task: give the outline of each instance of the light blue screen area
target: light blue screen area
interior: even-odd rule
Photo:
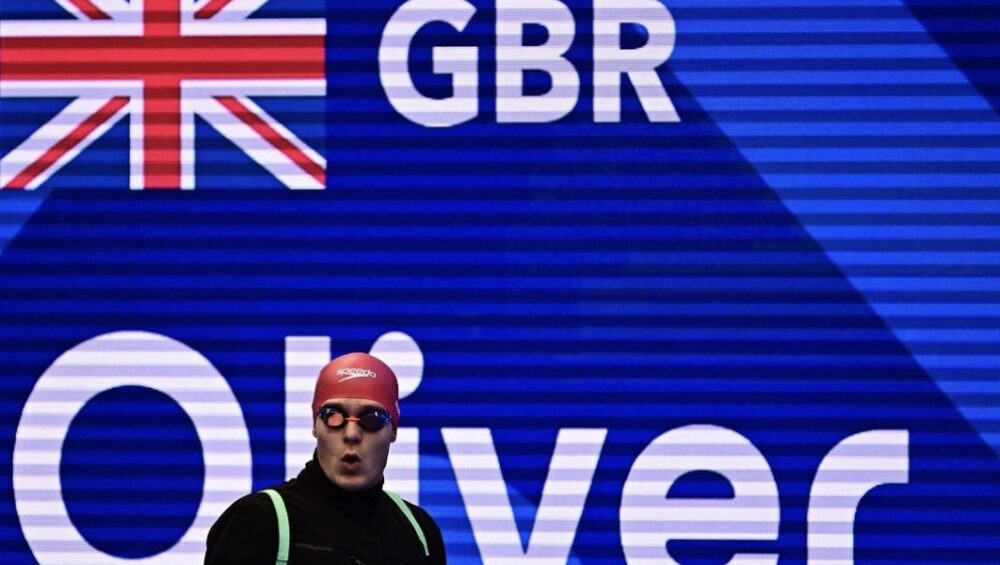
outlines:
[[[946,5],[930,0],[910,0],[905,3],[947,52],[953,61],[992,105],[995,110],[1000,111],[1000,89],[992,77],[995,70],[994,66],[980,64],[983,59],[995,56],[1000,50],[1000,36],[995,30],[999,27],[997,19],[997,8],[1000,4],[994,0],[986,2],[951,2]]]
[[[123,558],[137,558],[155,555],[173,546],[191,525],[201,500],[200,492],[204,478],[204,463],[201,456],[201,447],[192,422],[180,406],[163,393],[140,387],[120,387],[97,394],[74,418],[64,444],[60,472],[65,503],[72,522],[87,541],[101,551]]]
[[[677,47],[668,65],[769,187],[773,189],[843,272],[999,454],[1000,436],[995,411],[980,408],[999,403],[1000,355],[996,313],[1000,283],[1000,197],[1000,117],[902,2],[849,1],[824,3],[825,16],[813,4],[792,0],[760,5],[755,2],[717,4],[685,0],[668,4],[679,24]],[[952,22],[954,30],[977,31],[994,20],[979,21],[971,8]],[[740,18],[738,10],[755,13],[755,18]]]

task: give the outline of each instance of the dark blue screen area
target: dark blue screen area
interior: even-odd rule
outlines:
[[[29,99],[7,98],[0,98],[0,114],[4,119],[4,126],[0,132],[0,152],[5,154],[24,142],[40,124],[49,120],[69,104],[72,99],[54,98],[35,98]]]
[[[75,417],[65,440],[60,474],[63,486],[63,494],[70,517],[85,539],[95,547],[112,555],[128,558],[148,557],[160,553],[176,543],[191,524],[200,502],[204,471],[200,443],[190,419],[176,403],[163,393],[140,387],[121,387],[98,394]]]

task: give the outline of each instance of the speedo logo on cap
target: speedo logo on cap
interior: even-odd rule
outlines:
[[[360,378],[376,378],[376,372],[370,369],[353,367],[346,368],[337,369],[336,374],[342,377],[337,382],[342,382],[353,379]]]

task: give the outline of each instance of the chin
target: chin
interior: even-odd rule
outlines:
[[[374,480],[368,477],[357,475],[350,475],[336,477],[335,483],[341,488],[345,490],[352,491],[364,490],[369,488],[375,484]]]

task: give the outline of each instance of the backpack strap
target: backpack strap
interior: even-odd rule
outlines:
[[[389,491],[384,491],[393,501],[408,520],[416,533],[423,547],[425,556],[429,557],[429,551],[426,539],[423,531],[412,512],[405,501],[400,496],[393,492]]]
[[[274,506],[277,517],[278,533],[278,547],[276,565],[287,565],[289,557],[290,535],[289,519],[285,505],[282,498],[279,493],[271,489],[267,489],[262,492],[268,495]]]

